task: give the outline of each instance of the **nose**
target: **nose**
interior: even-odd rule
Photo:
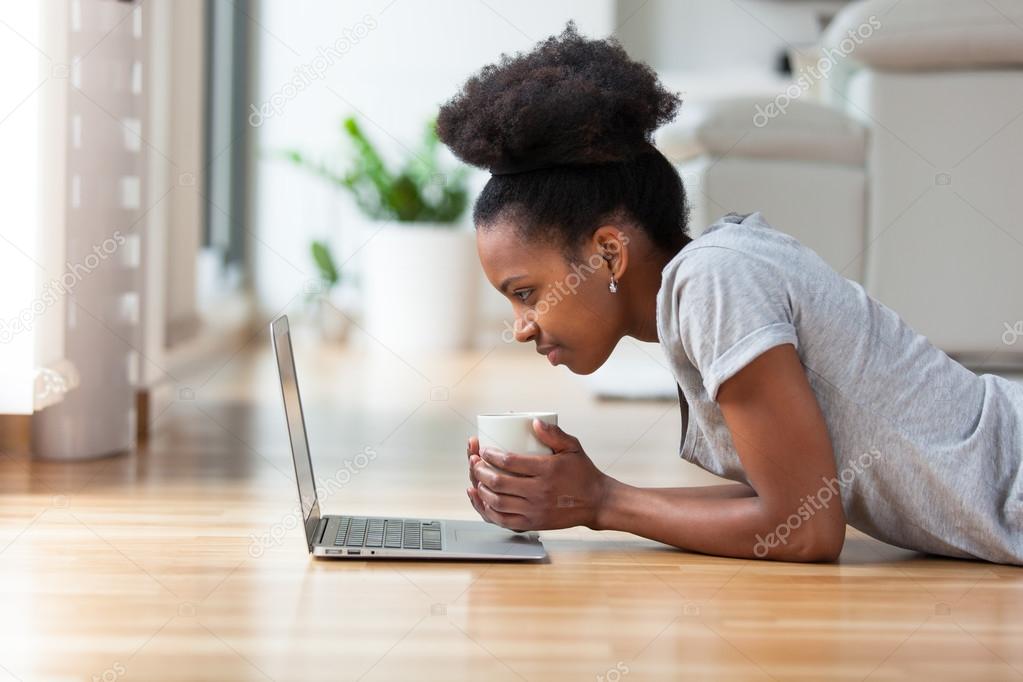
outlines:
[[[522,343],[528,342],[537,336],[538,327],[534,319],[528,318],[526,319],[516,317],[514,324],[514,337],[517,342]]]

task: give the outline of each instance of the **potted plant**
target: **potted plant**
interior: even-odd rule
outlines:
[[[474,234],[464,221],[468,200],[467,167],[444,169],[438,159],[439,144],[433,119],[429,121],[417,149],[410,152],[397,172],[389,168],[353,116],[343,120],[342,129],[353,152],[345,167],[340,168],[324,159],[315,160],[295,150],[286,152],[286,159],[340,187],[352,197],[366,220],[357,256],[360,268],[359,287],[362,299],[362,324],[369,335],[392,349],[453,350],[469,346],[475,320],[477,274]],[[312,254],[328,290],[342,279],[325,243],[317,242]]]
[[[356,296],[349,277],[343,277],[327,242],[315,239],[310,245],[310,254],[318,272],[318,280],[309,283],[306,293],[306,302],[311,308],[322,338],[334,342],[345,341],[350,327],[350,317],[357,309]]]

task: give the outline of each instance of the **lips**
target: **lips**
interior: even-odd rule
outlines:
[[[559,364],[558,363],[561,352],[561,350],[559,346],[552,345],[550,346],[537,347],[537,352],[547,356],[548,361],[553,365]]]

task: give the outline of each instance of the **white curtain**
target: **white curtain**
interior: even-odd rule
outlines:
[[[45,208],[39,222],[38,261],[35,295],[46,303],[34,328],[35,376],[33,395],[33,452],[40,457],[81,458],[120,452],[133,447],[136,430],[135,394],[141,368],[141,260],[143,251],[145,198],[144,61],[143,9],[138,4],[111,0],[73,0],[40,4],[40,52],[49,86],[41,98],[39,159],[46,171],[38,189]]]

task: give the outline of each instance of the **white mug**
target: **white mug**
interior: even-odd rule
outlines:
[[[506,412],[504,413],[482,414],[477,416],[477,433],[480,449],[489,447],[505,451],[523,454],[553,454],[553,450],[538,440],[532,426],[533,419],[537,418],[546,423],[557,425],[557,412]]]

